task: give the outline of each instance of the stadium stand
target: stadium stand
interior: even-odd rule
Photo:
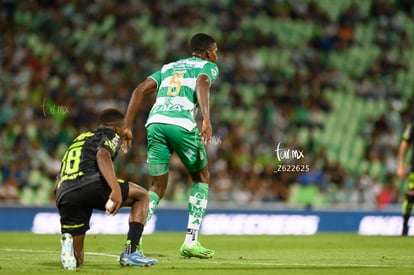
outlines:
[[[50,193],[62,153],[73,136],[86,128],[93,127],[94,116],[105,107],[116,107],[124,111],[134,85],[169,60],[187,56],[186,40],[193,33],[203,31],[211,34],[218,40],[220,78],[211,91],[214,136],[213,143],[208,146],[212,178],[211,199],[212,203],[295,205],[330,207],[356,207],[381,208],[401,202],[402,185],[395,177],[396,149],[403,124],[409,116],[414,90],[414,19],[413,2],[408,0],[375,0],[353,1],[310,0],[248,1],[237,0],[215,1],[204,0],[180,1],[62,1],[56,0],[16,1],[3,1],[0,13],[0,126],[0,200],[27,204],[50,204]],[[145,164],[145,133],[142,125],[151,102],[143,108],[136,121],[134,152],[119,158],[118,172],[145,186],[149,185]],[[173,157],[167,200],[183,204],[188,190],[188,176]],[[278,146],[303,152],[303,158],[279,161],[275,151]],[[309,172],[273,172],[282,164],[309,167]],[[381,196],[382,192],[391,192],[390,196]]]

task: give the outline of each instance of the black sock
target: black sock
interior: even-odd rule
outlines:
[[[128,254],[134,253],[138,244],[138,243],[141,238],[144,227],[144,225],[140,223],[136,222],[130,222],[129,225],[129,229],[127,237],[127,239],[125,247],[125,252]]]
[[[408,221],[411,215],[413,206],[413,202],[412,202],[408,200],[407,202],[406,200],[405,208],[403,210],[403,214],[404,226],[406,226],[408,225]]]

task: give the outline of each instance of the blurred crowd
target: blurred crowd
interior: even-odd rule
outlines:
[[[360,1],[282,0],[172,1],[42,0],[20,1],[3,0],[0,12],[0,199],[30,204],[50,203],[50,192],[60,165],[60,159],[65,148],[78,133],[96,127],[96,115],[105,108],[112,107],[125,111],[132,91],[137,83],[169,61],[189,56],[187,42],[192,33],[206,31],[218,41],[220,77],[212,88],[211,109],[214,134],[213,141],[208,147],[211,177],[210,201],[215,203],[248,204],[274,203],[313,206],[333,206],[382,208],[401,201],[402,188],[395,177],[396,152],[401,131],[410,114],[410,100],[399,84],[399,75],[414,74],[406,56],[414,41],[414,32],[405,26],[414,24],[413,2],[408,0],[368,0]],[[364,121],[349,121],[360,125],[360,134],[367,141],[363,160],[377,164],[382,173],[374,174],[349,172],[340,161],[329,159],[326,146],[311,137],[303,141],[298,138],[299,130],[324,129],[324,119],[338,106],[326,96],[328,90],[337,93],[353,93],[363,100],[385,100],[389,103],[383,115]],[[153,101],[152,96],[145,103],[135,121],[133,149],[128,155],[120,155],[116,168],[119,175],[148,188],[149,180],[146,165],[146,144],[144,122]],[[171,161],[169,190],[166,195],[167,202],[186,203],[190,183],[189,177],[175,155]],[[356,70],[343,70],[332,62],[332,55],[342,56],[364,43],[380,52],[364,66],[357,64]],[[312,30],[297,36],[277,26],[312,26]],[[373,27],[373,37],[357,37],[357,28]],[[282,152],[286,158],[281,159],[277,152]]]

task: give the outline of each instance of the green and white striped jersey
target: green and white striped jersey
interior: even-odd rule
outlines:
[[[157,94],[156,101],[150,112],[145,127],[152,123],[160,123],[178,125],[190,131],[196,127],[195,117],[197,113],[198,103],[196,92],[195,90],[197,77],[202,74],[208,75],[210,81],[210,85],[215,81],[219,73],[217,65],[215,63],[198,58],[191,57],[183,59],[165,65],[158,71],[149,76],[157,82]]]

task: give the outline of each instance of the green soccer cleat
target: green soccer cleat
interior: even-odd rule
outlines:
[[[197,244],[193,247],[189,248],[187,245],[183,244],[180,249],[180,255],[188,258],[195,257],[197,257],[201,259],[205,259],[212,258],[214,255],[215,254],[213,250],[205,248],[199,243],[201,242],[197,242]]]

